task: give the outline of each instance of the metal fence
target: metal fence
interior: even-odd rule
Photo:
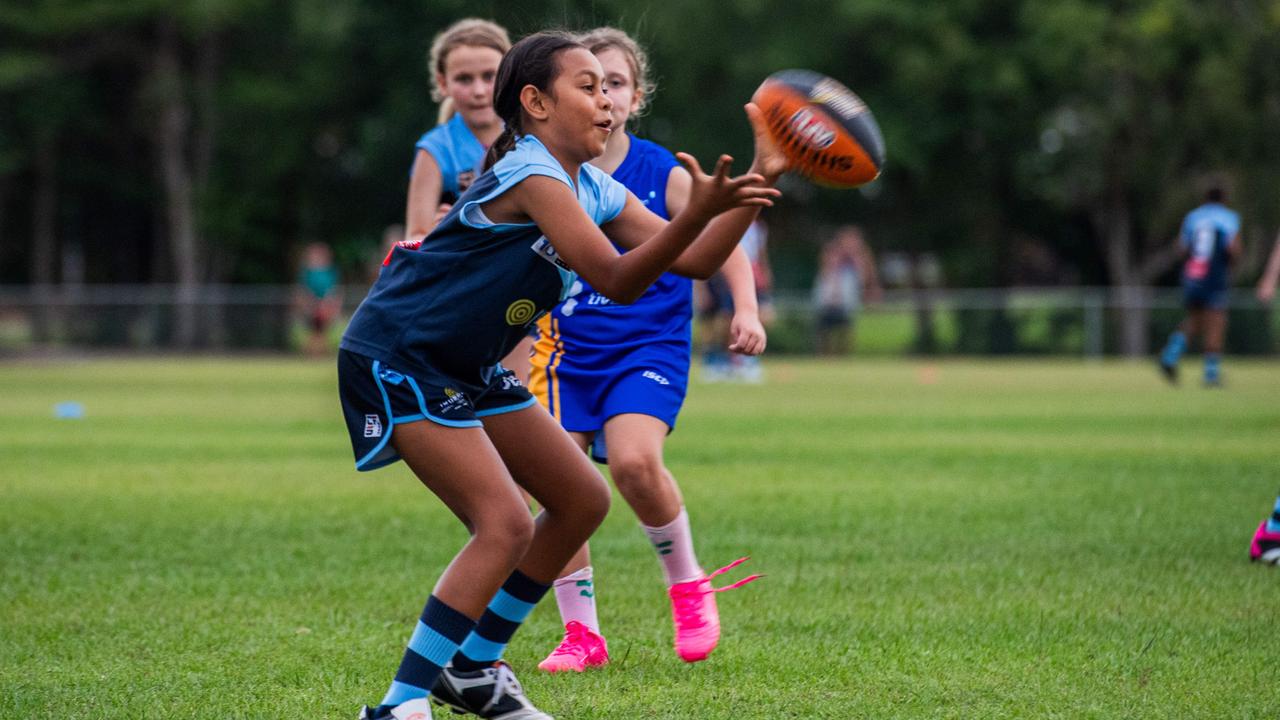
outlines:
[[[1170,288],[1012,288],[996,289],[889,291],[881,302],[861,308],[853,325],[853,353],[868,354],[1052,355],[1094,357],[1143,354],[1157,348],[1182,317],[1181,292]],[[0,286],[0,352],[7,356],[53,351],[106,350],[141,351],[290,351],[301,347],[307,334],[306,319],[297,310],[294,287],[213,285],[184,290],[174,286],[67,285],[61,286]],[[1233,354],[1271,354],[1280,349],[1280,314],[1259,303],[1241,288],[1231,298],[1226,352]],[[806,291],[779,293],[775,300],[776,317],[770,327],[770,353],[813,353],[817,345],[817,314]],[[347,316],[365,295],[366,286],[350,286],[344,289],[344,309]],[[333,342],[341,332],[341,321],[331,331]]]

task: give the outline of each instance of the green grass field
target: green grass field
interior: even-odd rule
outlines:
[[[1277,637],[1280,573],[1247,562],[1247,542],[1280,488],[1280,365],[1227,361],[1224,391],[1164,387],[1148,364],[963,361],[939,363],[773,361],[765,386],[695,384],[667,458],[684,489],[704,565],[713,566],[747,553],[767,579],[720,597],[725,636],[710,661],[689,667],[676,659],[658,564],[620,499],[595,541],[598,596],[614,665],[581,676],[540,677],[532,667],[560,638],[554,602],[545,602],[517,636],[509,656],[533,700],[560,720],[590,718],[1274,718],[1280,652]],[[431,584],[464,539],[463,529],[402,467],[357,475],[340,419],[331,364],[275,359],[166,359],[0,364],[0,718],[354,718],[358,705],[380,699]],[[53,420],[58,401],[83,402],[84,420]]]

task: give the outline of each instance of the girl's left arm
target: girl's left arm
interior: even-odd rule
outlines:
[[[767,340],[767,335],[760,319],[754,273],[746,253],[740,246],[736,246],[720,269],[724,277],[733,300],[734,314],[731,321],[729,350],[749,355],[758,355],[764,351]],[[688,198],[691,180],[688,172],[679,166],[673,168],[669,177],[666,192],[666,205],[669,213],[674,216],[683,210]],[[679,272],[680,260],[672,270]]]

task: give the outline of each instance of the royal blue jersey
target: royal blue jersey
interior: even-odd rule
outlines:
[[[1228,258],[1227,249],[1233,238],[1239,233],[1240,221],[1237,213],[1218,203],[1207,203],[1195,209],[1187,215],[1182,225],[1181,240],[1189,255],[1183,270],[1183,286],[1212,291],[1225,290],[1228,286]]]
[[[665,272],[638,300],[630,304],[615,303],[597,292],[583,279],[574,285],[565,301],[555,308],[550,318],[540,324],[540,344],[562,344],[565,361],[591,363],[593,355],[603,352],[611,356],[621,347],[643,345],[667,340],[689,344],[692,312],[692,284],[690,279]],[[668,150],[654,143],[631,136],[628,154],[612,175],[659,217],[670,219],[666,204],[667,181],[678,162]],[[535,350],[535,363],[539,356]]]
[[[531,325],[566,296],[576,279],[535,224],[494,224],[485,217],[479,206],[501,195],[529,176],[540,175],[558,179],[575,191],[579,204],[597,225],[607,223],[621,212],[628,196],[624,187],[604,172],[584,163],[575,182],[535,136],[525,135],[514,148],[464,192],[450,212],[419,247],[396,246],[372,288],[353,317],[340,345],[345,349],[377,359],[408,373],[441,371],[473,384],[487,383],[497,364],[528,332]]]
[[[441,203],[452,203],[465,191],[479,174],[486,152],[485,146],[479,141],[468,127],[459,113],[455,113],[451,119],[427,132],[418,141],[414,147],[430,153],[440,169],[442,180]]]

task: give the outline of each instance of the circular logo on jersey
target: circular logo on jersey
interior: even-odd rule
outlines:
[[[506,320],[507,324],[514,326],[524,325],[533,320],[537,313],[537,307],[533,301],[526,299],[521,299],[515,301],[509,305],[506,311]]]

